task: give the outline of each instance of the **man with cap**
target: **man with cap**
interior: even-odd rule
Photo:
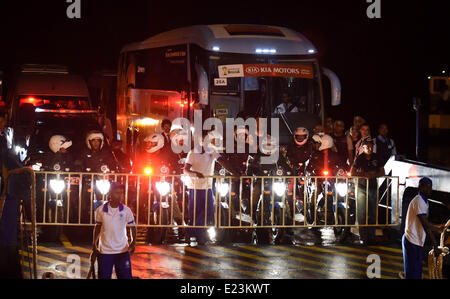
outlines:
[[[432,180],[426,177],[420,180],[419,185],[419,194],[413,199],[409,205],[406,217],[405,232],[402,241],[404,264],[404,275],[405,279],[422,279],[423,248],[427,234],[429,236],[434,248],[435,255],[439,256],[441,252],[438,246],[438,244],[433,233],[442,233],[443,226],[440,226],[432,224],[428,221],[429,209],[429,203],[428,199],[432,196]]]
[[[118,279],[132,279],[132,271],[130,254],[133,254],[135,250],[136,234],[136,225],[132,211],[126,206],[121,203],[124,197],[124,186],[119,183],[115,182],[111,184],[108,202],[98,208],[95,212],[95,217],[96,225],[94,229],[93,242],[93,249],[94,253],[98,254],[98,275],[99,279],[111,279],[113,267],[114,267]],[[127,228],[131,229],[131,240],[129,240],[127,233]]]

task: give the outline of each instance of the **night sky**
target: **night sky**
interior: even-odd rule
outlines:
[[[322,65],[334,70],[341,79],[343,88],[343,106],[327,110],[332,117],[343,119],[349,126],[353,115],[358,114],[364,116],[374,127],[382,122],[390,123],[393,138],[397,140],[400,152],[409,155],[414,153],[415,114],[412,108],[412,96],[427,97],[427,75],[439,74],[444,70],[450,72],[450,56],[448,22],[449,6],[445,7],[446,1],[422,1],[382,0],[382,19],[367,19],[366,10],[369,5],[366,0],[326,1],[322,0],[270,1],[186,1],[82,0],[82,20],[67,19],[66,12],[67,4],[65,0],[43,0],[35,1],[13,0],[0,0],[0,70],[7,70],[24,63],[54,63],[67,65],[74,71],[87,76],[94,71],[106,69],[115,70],[120,49],[124,44],[142,40],[158,33],[175,28],[197,24],[239,23],[276,25],[288,27],[301,32],[315,44],[319,51]]]

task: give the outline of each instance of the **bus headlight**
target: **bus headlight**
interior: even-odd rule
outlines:
[[[217,185],[217,189],[218,191],[220,196],[222,197],[226,197],[228,195],[230,188],[229,184],[227,183],[220,183]]]
[[[283,196],[286,191],[287,187],[285,183],[281,182],[275,182],[273,185],[273,190],[276,194],[276,195],[280,197]]]
[[[156,184],[156,188],[158,192],[161,196],[167,196],[169,194],[171,187],[171,185],[167,182],[157,182]]]
[[[339,196],[344,197],[346,196],[348,191],[348,187],[346,183],[337,183],[336,186],[336,191],[338,192]]]
[[[99,190],[102,195],[107,195],[109,193],[111,184],[110,183],[108,180],[97,180],[96,182],[96,186],[98,190]]]
[[[50,186],[53,191],[58,195],[62,193],[66,186],[64,180],[50,180]]]

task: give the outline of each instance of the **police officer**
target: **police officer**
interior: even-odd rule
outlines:
[[[47,170],[52,171],[66,171],[68,172],[74,169],[74,162],[72,154],[69,152],[69,148],[73,145],[72,141],[64,136],[60,135],[55,135],[50,138],[49,147],[52,153],[49,153],[44,159],[43,167]]]
[[[313,152],[309,163],[306,169],[307,172],[311,174],[316,176],[320,176],[337,175],[337,172],[341,169],[345,169],[345,165],[342,165],[341,160],[340,160],[335,147],[334,142],[332,137],[328,135],[313,135],[314,146],[315,150]]]
[[[309,131],[305,128],[301,127],[296,129],[294,133],[294,142],[288,146],[287,155],[290,165],[298,175],[302,175],[306,173],[305,172],[306,162],[309,161],[313,152],[313,144],[309,138]]]
[[[96,131],[92,131],[88,133],[86,140],[87,149],[83,151],[81,159],[82,171],[85,171],[98,173],[117,172],[117,163],[114,158],[110,149],[105,146],[105,138],[102,132]]]
[[[134,164],[134,173],[144,174],[151,175],[149,174],[159,173],[161,168],[164,164],[168,167],[171,167],[171,161],[167,159],[166,154],[163,150],[165,142],[164,143],[164,138],[161,134],[155,133],[148,136],[144,139],[144,147],[142,151],[138,156]]]

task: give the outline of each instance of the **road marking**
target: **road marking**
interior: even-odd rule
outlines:
[[[376,249],[380,249],[386,251],[402,254],[403,254],[403,253],[402,249],[391,248],[383,246],[367,246],[370,248]]]
[[[295,249],[291,248],[279,247],[275,247],[278,249],[302,255],[312,256],[314,257],[317,255],[307,252],[303,251],[299,251]],[[347,264],[362,268],[367,270],[368,264],[360,263],[358,263],[347,259],[343,261],[345,262],[343,263]],[[398,275],[399,270],[394,270],[383,267],[382,266],[382,270],[388,272],[394,273]],[[381,278],[386,279],[397,278],[397,276],[383,276],[382,274]],[[332,256],[324,255],[323,258],[333,261],[333,257]],[[367,272],[361,272],[366,275],[367,275]],[[366,258],[362,258],[362,259],[366,261]]]
[[[395,265],[403,268],[403,259],[404,258],[396,256],[387,254],[385,254],[374,251],[358,248],[351,248],[343,246],[333,246],[333,248],[341,249],[343,250],[356,252],[370,255],[372,254],[376,254],[382,257],[384,257],[388,259],[390,264]],[[402,262],[402,263],[400,263],[390,260],[401,260]]]
[[[293,260],[314,265],[319,266],[323,268],[329,268],[330,264],[317,261],[310,260],[294,256],[286,256],[287,259]],[[364,276],[368,275],[367,274],[366,272],[349,268],[345,268],[347,269],[343,269],[343,270]],[[259,248],[247,246],[245,246],[246,249],[254,251],[259,252],[265,253],[265,250]],[[335,269],[335,271],[340,271],[340,269]],[[329,275],[331,271],[328,271],[327,274]],[[347,274],[345,278],[349,278]],[[398,273],[398,272],[399,271],[395,272]]]
[[[249,267],[251,267],[263,270],[270,270],[273,269],[262,265],[254,264],[256,263],[247,262],[242,260],[227,256],[223,256],[210,252],[203,251],[193,248],[187,247],[186,246],[185,251],[189,251],[195,253],[206,255],[213,258],[223,259],[228,260],[234,263]]]
[[[168,254],[168,256],[176,259],[181,261],[182,263],[182,267],[186,266],[184,265],[189,265],[190,270],[200,271],[205,273],[211,276],[214,276],[220,278],[224,278],[222,273],[220,273],[213,271],[204,270],[200,268],[186,264],[185,261],[186,260],[193,262],[197,264],[204,264],[202,265],[217,267],[217,264],[212,263],[210,262],[204,261],[200,259],[184,255],[179,253],[179,252],[171,250],[166,250],[160,247],[157,248],[162,251],[158,252],[157,252],[155,247],[153,246],[147,246],[146,249],[150,249],[152,253],[159,253],[163,252],[167,254]],[[239,279],[239,277],[234,276],[230,276],[226,278],[235,279]]]
[[[67,237],[63,232],[60,236],[60,240],[64,247],[69,248],[67,247],[72,247],[72,245],[68,238]]]
[[[300,248],[308,250],[312,250],[326,253],[330,253],[350,258],[354,258],[357,259],[367,261],[367,257],[360,256],[352,254],[337,251],[323,248],[313,247],[315,248],[310,248],[306,246],[299,246]],[[395,278],[397,278],[399,270],[400,269],[393,269],[383,266],[382,271],[394,273],[396,274]],[[382,265],[387,263],[386,262],[382,260]],[[399,268],[403,268],[403,264],[401,264]],[[302,251],[300,251],[297,249],[300,255]]]
[[[216,247],[212,247],[213,249],[227,252],[233,254],[245,257],[270,263],[271,264],[276,264],[282,266],[288,267],[292,267],[292,264],[290,264],[284,261],[273,261],[268,258],[259,256],[230,249],[222,247],[218,247],[214,246]],[[301,270],[304,270],[319,273],[323,275],[329,275],[330,273],[331,272],[321,270],[316,268],[313,268],[305,267],[305,265],[302,265]],[[304,262],[309,263],[307,262],[310,262],[305,260]]]

